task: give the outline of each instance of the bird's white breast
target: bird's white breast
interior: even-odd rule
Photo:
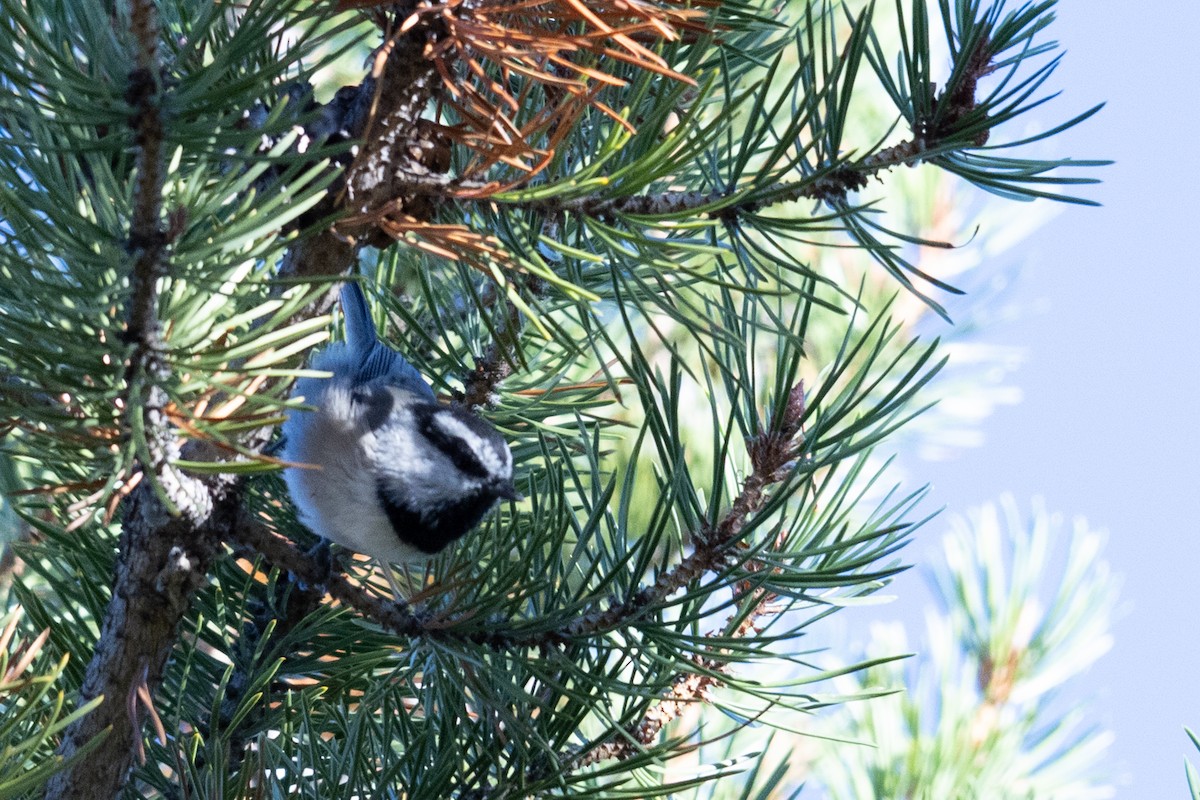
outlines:
[[[291,463],[284,476],[303,523],[319,535],[348,548],[390,562],[411,562],[428,559],[427,555],[405,544],[398,538],[380,505],[377,493],[380,450],[375,436],[362,422],[349,386],[335,380],[305,378],[298,381],[294,395],[316,409],[292,412],[283,428],[287,441],[285,457]],[[395,459],[411,459],[412,444],[394,440],[404,437],[390,437]],[[392,413],[407,413],[403,408]]]

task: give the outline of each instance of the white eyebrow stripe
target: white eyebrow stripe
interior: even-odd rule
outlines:
[[[441,412],[434,415],[434,423],[446,434],[464,440],[490,475],[503,475],[511,469],[511,455],[505,447],[503,454],[498,453],[489,441],[485,440],[459,419],[449,412]]]

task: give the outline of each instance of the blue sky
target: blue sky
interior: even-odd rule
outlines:
[[[983,425],[986,443],[947,462],[913,465],[913,472],[933,483],[933,501],[959,512],[1009,490],[1026,509],[1029,497],[1042,496],[1050,510],[1087,517],[1092,526],[1109,531],[1106,557],[1122,580],[1122,612],[1114,626],[1115,648],[1074,685],[1072,695],[1097,704],[1100,720],[1116,732],[1112,765],[1124,777],[1116,797],[1140,800],[1187,796],[1183,757],[1200,762],[1183,733],[1185,723],[1200,731],[1200,615],[1194,598],[1200,552],[1200,350],[1194,304],[1200,299],[1200,255],[1185,243],[1200,227],[1196,204],[1200,52],[1193,40],[1200,27],[1200,2],[1176,0],[1141,5],[1089,0],[1060,0],[1054,35],[1068,54],[1050,84],[1064,94],[1040,115],[1051,124],[1103,100],[1109,104],[1097,117],[1055,139],[1050,152],[1081,158],[1112,158],[1118,163],[1099,171],[1105,183],[1085,190],[1102,208],[1067,208],[1007,256],[1021,264],[1021,277],[1006,299],[1026,307],[1045,306],[1045,311],[980,333],[980,340],[1024,348],[1027,360],[1010,381],[1022,387],[1022,403],[999,408]],[[920,561],[936,548],[940,524],[933,522],[908,555]],[[901,580],[895,591],[902,596],[919,578]]]

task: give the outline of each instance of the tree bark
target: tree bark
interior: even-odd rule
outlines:
[[[171,517],[145,479],[127,500],[113,590],[97,645],[81,691],[82,703],[103,695],[103,704],[69,729],[58,751],[67,756],[107,730],[107,734],[98,748],[53,777],[47,787],[46,798],[106,799],[115,797],[124,784],[141,745],[142,724],[150,715],[137,696],[139,687],[157,688],[192,593],[199,588],[220,548],[223,535],[233,524],[239,500],[235,492],[212,502],[201,520],[185,515]]]

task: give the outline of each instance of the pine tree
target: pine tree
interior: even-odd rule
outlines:
[[[902,625],[879,626],[872,637],[873,667],[841,678],[843,694],[855,697],[894,691],[870,702],[845,704],[823,730],[832,744],[812,759],[811,772],[832,800],[906,797],[921,800],[950,797],[1001,800],[1048,798],[1097,799],[1114,797],[1113,768],[1104,761],[1114,735],[1094,723],[1095,710],[1072,695],[1070,683],[1112,646],[1109,624],[1116,602],[1117,582],[1100,554],[1104,537],[1077,518],[1068,530],[1062,519],[1036,502],[1031,513],[1023,515],[1010,495],[952,520],[939,557],[929,567],[938,607],[926,612],[926,626],[920,647],[911,645]],[[910,651],[921,654],[907,661],[888,660],[886,656]]]
[[[883,489],[884,469],[872,454],[924,408],[944,354],[913,327],[953,286],[919,267],[918,251],[950,246],[912,229],[887,200],[900,167],[945,173],[1005,198],[1083,201],[1060,192],[1094,163],[1011,154],[1090,117],[1095,108],[1041,134],[1014,134],[1058,63],[1046,34],[1055,2],[897,1],[894,24],[871,3],[641,2],[637,0],[427,3],[147,0],[99,3],[0,1],[0,233],[2,474],[15,538],[9,617],[0,640],[1,798],[44,790],[48,797],[593,797],[666,797],[767,762],[751,751],[703,761],[720,730],[699,723],[693,709],[719,710],[735,729],[833,703],[808,687],[827,676],[797,653],[808,625],[887,584],[916,525],[920,490]],[[384,332],[445,399],[483,413],[511,442],[524,502],[507,505],[411,581],[409,602],[393,603],[374,565],[341,552],[331,565],[295,517],[274,454],[291,384],[312,349],[332,336],[331,289],[350,274],[368,289]]]

